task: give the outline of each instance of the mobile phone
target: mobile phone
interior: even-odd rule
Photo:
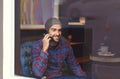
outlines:
[[[51,37],[48,37],[52,39],[49,41],[53,41],[55,40]],[[44,36],[48,33],[43,33],[43,38]]]
[[[53,41],[55,40],[51,37],[50,36],[51,40],[49,41]]]

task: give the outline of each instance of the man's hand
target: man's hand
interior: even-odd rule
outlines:
[[[49,41],[51,40],[50,35],[51,34],[46,34],[43,39],[42,42],[43,40],[43,50],[42,48],[43,52],[47,52],[49,45]]]

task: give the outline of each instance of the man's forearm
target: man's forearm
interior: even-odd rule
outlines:
[[[38,77],[42,77],[47,67],[48,58],[48,54],[43,52],[42,49],[39,53],[39,55],[37,52],[33,52],[33,59],[32,57],[33,61],[32,63],[32,67],[34,74]]]

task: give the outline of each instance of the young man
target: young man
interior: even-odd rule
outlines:
[[[44,39],[41,39],[33,44],[32,53],[32,60],[33,60],[32,64],[32,68],[35,75],[36,76],[39,78],[43,77],[41,76],[46,76],[47,78],[48,79],[72,79],[70,78],[75,79],[86,79],[86,74],[84,73],[79,65],[80,64],[76,62],[73,52],[72,48],[69,43],[70,42],[68,42],[62,38],[62,25],[60,21],[58,19],[54,18],[49,18],[51,19],[48,19],[45,25],[45,28],[48,33],[42,38]],[[66,60],[66,61],[69,65],[75,76],[76,77],[72,78],[73,76],[69,77],[71,76],[64,76],[64,74],[62,72],[62,65],[65,60]]]

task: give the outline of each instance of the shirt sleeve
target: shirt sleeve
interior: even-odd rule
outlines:
[[[48,54],[42,51],[42,50],[39,44],[34,44],[32,47],[32,68],[34,75],[38,77],[42,77],[45,71],[46,71],[48,59]]]
[[[67,61],[74,74],[77,76],[82,76],[86,77],[85,71],[84,73],[80,66],[78,62],[76,60],[74,55],[73,50],[71,46],[68,47],[68,52]]]

